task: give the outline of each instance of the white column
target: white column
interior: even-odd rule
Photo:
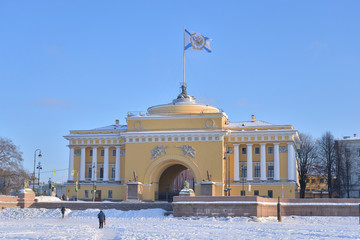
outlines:
[[[288,180],[295,180],[296,172],[296,168],[295,153],[293,143],[288,143]]]
[[[239,174],[240,169],[239,168],[239,144],[234,144],[234,181],[240,181]]]
[[[252,148],[253,144],[247,144],[247,180],[249,181],[253,180],[253,172],[252,155]]]
[[[104,159],[103,176],[103,181],[109,181],[109,176],[108,178],[109,174],[109,148],[108,146],[104,146]]]
[[[261,146],[260,150],[261,158],[261,175],[260,180],[264,181],[267,180],[266,175],[266,143],[261,143],[260,146]]]
[[[92,166],[91,165],[92,171],[92,181],[96,181],[97,179],[97,147],[93,147]]]
[[[80,181],[85,181],[85,165],[86,151],[86,147],[81,147],[81,154],[80,169]]]
[[[73,176],[71,174],[74,168],[74,147],[70,146],[69,147],[69,162],[68,177],[68,181],[73,181]]]
[[[120,146],[116,146],[116,155],[115,170],[115,181],[120,181],[120,151],[121,147]]]
[[[279,181],[280,179],[280,168],[279,151],[279,143],[274,143],[274,180]]]

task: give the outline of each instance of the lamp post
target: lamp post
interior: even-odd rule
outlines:
[[[38,169],[38,186],[39,188],[40,176],[40,170],[42,170],[41,162],[39,160],[38,165],[36,168]]]
[[[35,191],[35,172],[36,160],[36,156],[38,156],[40,159],[42,156],[41,151],[40,149],[36,149],[34,153],[34,164],[33,179],[33,184],[32,182],[33,186],[33,190]],[[37,152],[39,152],[38,155],[37,154]]]
[[[92,174],[93,180],[93,194],[92,199],[93,203],[95,201],[96,187],[95,177],[96,175],[95,176],[96,172],[96,167],[94,162],[92,169],[93,167],[93,176]]]

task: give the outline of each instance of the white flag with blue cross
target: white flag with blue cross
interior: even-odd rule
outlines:
[[[209,53],[212,52],[210,45],[212,39],[203,36],[202,34],[185,29],[185,39],[184,44],[185,42],[184,50],[203,50],[209,52]]]

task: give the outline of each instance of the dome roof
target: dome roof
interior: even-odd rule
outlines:
[[[187,94],[186,87],[185,85],[182,85],[182,93],[178,95],[177,99],[174,99],[172,103],[160,105],[153,106],[149,108],[148,109],[148,113],[151,115],[157,115],[178,114],[194,114],[215,113],[219,113],[220,111],[218,108],[211,106],[203,104],[196,103],[195,99],[194,97]]]

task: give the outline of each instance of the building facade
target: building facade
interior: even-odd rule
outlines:
[[[193,178],[193,187],[196,195],[205,194],[205,184],[211,184],[213,189],[211,195],[222,196],[227,194],[236,195],[256,195],[274,197],[286,197],[293,198],[297,196],[296,146],[299,139],[297,130],[291,125],[276,125],[257,120],[252,116],[250,121],[238,122],[230,122],[228,116],[218,108],[211,106],[197,103],[193,97],[187,94],[186,87],[182,85],[182,92],[172,103],[149,107],[147,113],[128,114],[126,118],[127,125],[120,125],[117,119],[114,125],[88,130],[72,130],[69,135],[63,137],[69,141],[69,176],[67,184],[67,197],[71,198],[77,195],[79,199],[91,199],[94,188],[97,199],[118,200],[127,199],[127,191],[129,183],[138,182],[141,186],[142,199],[152,201],[161,200],[164,192],[169,193],[176,193],[178,175],[185,170],[189,170]],[[78,181],[77,193],[75,190]]]
[[[340,197],[360,198],[360,135],[359,137],[355,133],[353,137],[345,137],[342,139],[336,141],[337,161],[340,161],[337,166],[341,166],[341,180],[339,181],[341,186],[340,193]]]

